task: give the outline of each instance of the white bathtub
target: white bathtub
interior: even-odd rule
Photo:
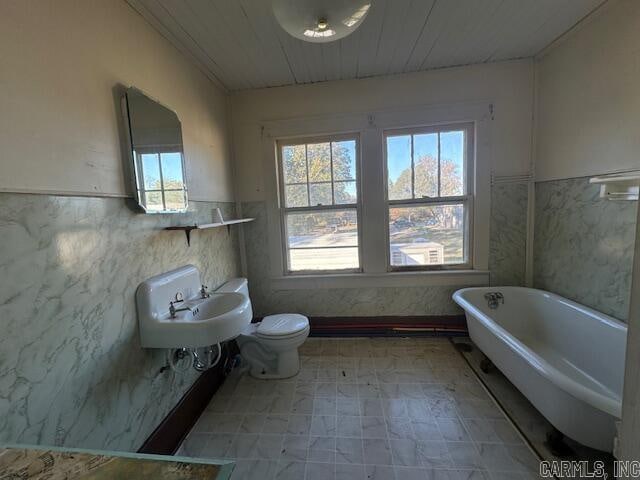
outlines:
[[[519,287],[484,287],[463,289],[454,293],[453,300],[465,310],[470,335],[473,341],[484,353],[558,430],[578,442],[593,448],[612,452],[615,429],[614,421],[621,417],[621,408],[627,329],[625,324],[613,318],[554,294],[539,290]],[[484,295],[489,292],[502,292],[505,301],[496,309],[490,309]]]

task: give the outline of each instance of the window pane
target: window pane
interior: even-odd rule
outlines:
[[[411,160],[411,135],[404,135],[398,136],[387,137],[386,143],[387,153],[388,190],[389,200],[408,199],[412,198],[412,183]]]
[[[338,181],[343,180],[355,180],[356,176],[356,144],[355,140],[347,140],[349,141],[332,142],[333,172],[334,176],[334,180]]]
[[[466,255],[464,243],[464,204],[453,204],[451,205],[438,205],[390,208],[389,213],[390,257],[392,266],[404,266],[458,264],[465,262]]]
[[[440,163],[441,175],[441,196],[453,196],[464,195],[464,147],[465,143],[464,136],[464,131],[453,131],[440,133],[441,152],[440,153],[441,159]]]
[[[283,169],[284,184],[297,183],[307,183],[307,171],[306,160],[305,145],[295,145],[293,146],[284,146],[282,149]]]
[[[289,265],[290,271],[296,271],[319,270],[325,271],[334,270],[343,270],[347,269],[352,270],[359,268],[358,251],[358,247],[350,247],[346,248],[305,249],[293,249],[289,251]]]
[[[160,190],[161,188],[160,173],[158,155],[154,153],[155,154],[142,154],[140,155],[144,177],[143,180],[144,189],[154,190]]]
[[[148,211],[160,211],[164,210],[164,207],[162,199],[162,192],[145,192],[145,206]]]
[[[161,159],[163,179],[163,184],[165,189],[183,189],[184,185],[182,165],[182,155],[178,152],[174,152],[170,153],[163,153],[160,155]]]
[[[185,208],[185,196],[183,190],[176,191],[165,191],[165,200],[167,209],[176,210]]]
[[[353,204],[357,203],[357,189],[355,181],[351,181],[347,182],[335,182],[334,186],[335,204]]]
[[[285,203],[286,207],[299,207],[308,206],[307,184],[301,185],[285,185]]]
[[[309,184],[310,200],[310,206],[327,205],[332,205],[332,196],[331,183],[324,183],[314,184]]]
[[[331,179],[331,162],[330,143],[307,144],[307,154],[309,173],[309,182],[330,181]]]
[[[351,269],[359,268],[357,218],[356,209],[325,212],[301,213],[290,213],[286,215],[287,235],[287,244],[289,256],[289,267],[290,271],[311,270],[328,270]]]
[[[414,158],[415,180],[415,198],[434,197],[438,196],[438,133],[431,133],[429,134],[414,135]]]

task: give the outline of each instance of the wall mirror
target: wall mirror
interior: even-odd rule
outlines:
[[[132,177],[136,198],[139,205],[146,213],[166,213],[185,212],[188,206],[181,124],[176,113],[147,96],[138,89],[128,88],[124,97],[124,110],[129,133],[133,171]]]

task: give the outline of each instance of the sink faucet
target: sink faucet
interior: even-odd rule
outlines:
[[[206,285],[202,285],[200,291],[199,290],[202,299],[205,299],[210,297],[210,295],[207,290],[208,288]]]
[[[171,300],[169,309],[170,317],[173,319],[177,318],[176,317],[176,313],[178,312],[185,311],[191,311],[193,310],[189,307],[175,308],[174,302],[172,301]],[[175,303],[179,303],[185,301],[183,300],[178,300],[176,299]]]
[[[490,309],[496,309],[498,308],[500,304],[504,304],[504,297],[502,293],[500,292],[489,292],[484,295],[484,297],[487,301]]]

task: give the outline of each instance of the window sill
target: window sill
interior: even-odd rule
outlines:
[[[338,288],[360,288],[393,287],[444,286],[485,286],[489,284],[489,270],[448,270],[446,271],[395,272],[377,274],[357,273],[309,275],[295,275],[275,277],[270,278],[272,289],[277,290],[323,289]]]

